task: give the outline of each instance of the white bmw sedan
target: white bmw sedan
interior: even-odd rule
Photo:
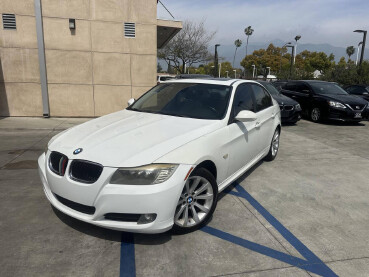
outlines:
[[[52,205],[63,213],[85,222],[112,229],[125,231],[147,233],[160,233],[172,228],[179,233],[192,231],[206,224],[213,213],[216,206],[218,194],[261,159],[272,160],[277,156],[281,126],[279,106],[262,85],[252,81],[236,80],[185,80],[181,79],[167,82],[154,87],[136,101],[130,100],[130,106],[124,110],[95,119],[62,132],[51,139],[45,151],[38,159],[39,171],[45,194]]]

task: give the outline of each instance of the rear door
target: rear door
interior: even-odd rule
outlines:
[[[276,116],[275,107],[274,109],[272,98],[268,92],[261,86],[257,84],[251,84],[255,100],[255,108],[257,117],[256,124],[257,135],[256,135],[258,143],[257,142],[258,155],[267,148],[269,148],[274,132],[274,117]]]

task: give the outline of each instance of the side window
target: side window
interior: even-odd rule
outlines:
[[[363,87],[357,86],[353,86],[350,92],[350,93],[358,95],[364,94],[362,93],[366,91],[365,90]]]
[[[292,91],[295,91],[296,87],[296,84],[291,82],[292,83],[287,83],[284,87],[284,89]]]
[[[305,94],[309,94],[310,92],[310,90],[308,86],[302,83],[298,83],[296,86],[295,91],[298,92]]]
[[[269,107],[272,106],[272,101],[271,96],[260,86],[255,84],[251,84],[254,94],[256,107],[256,111],[260,111]]]
[[[233,103],[233,115],[236,116],[240,111],[244,110],[255,111],[254,98],[253,100],[252,90],[249,84],[242,84],[237,87]]]

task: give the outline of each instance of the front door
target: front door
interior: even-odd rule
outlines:
[[[258,141],[257,136],[258,130],[256,125],[256,121],[250,122],[242,122],[234,120],[235,116],[242,110],[247,110],[255,112],[255,106],[253,92],[250,84],[240,84],[236,90],[231,111],[229,129],[230,156],[229,165],[229,176],[236,172],[250,162],[258,153]]]

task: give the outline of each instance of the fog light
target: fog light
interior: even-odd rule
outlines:
[[[156,219],[157,215],[158,214],[144,214],[142,215],[141,215],[137,223],[138,224],[145,224],[153,222]]]

